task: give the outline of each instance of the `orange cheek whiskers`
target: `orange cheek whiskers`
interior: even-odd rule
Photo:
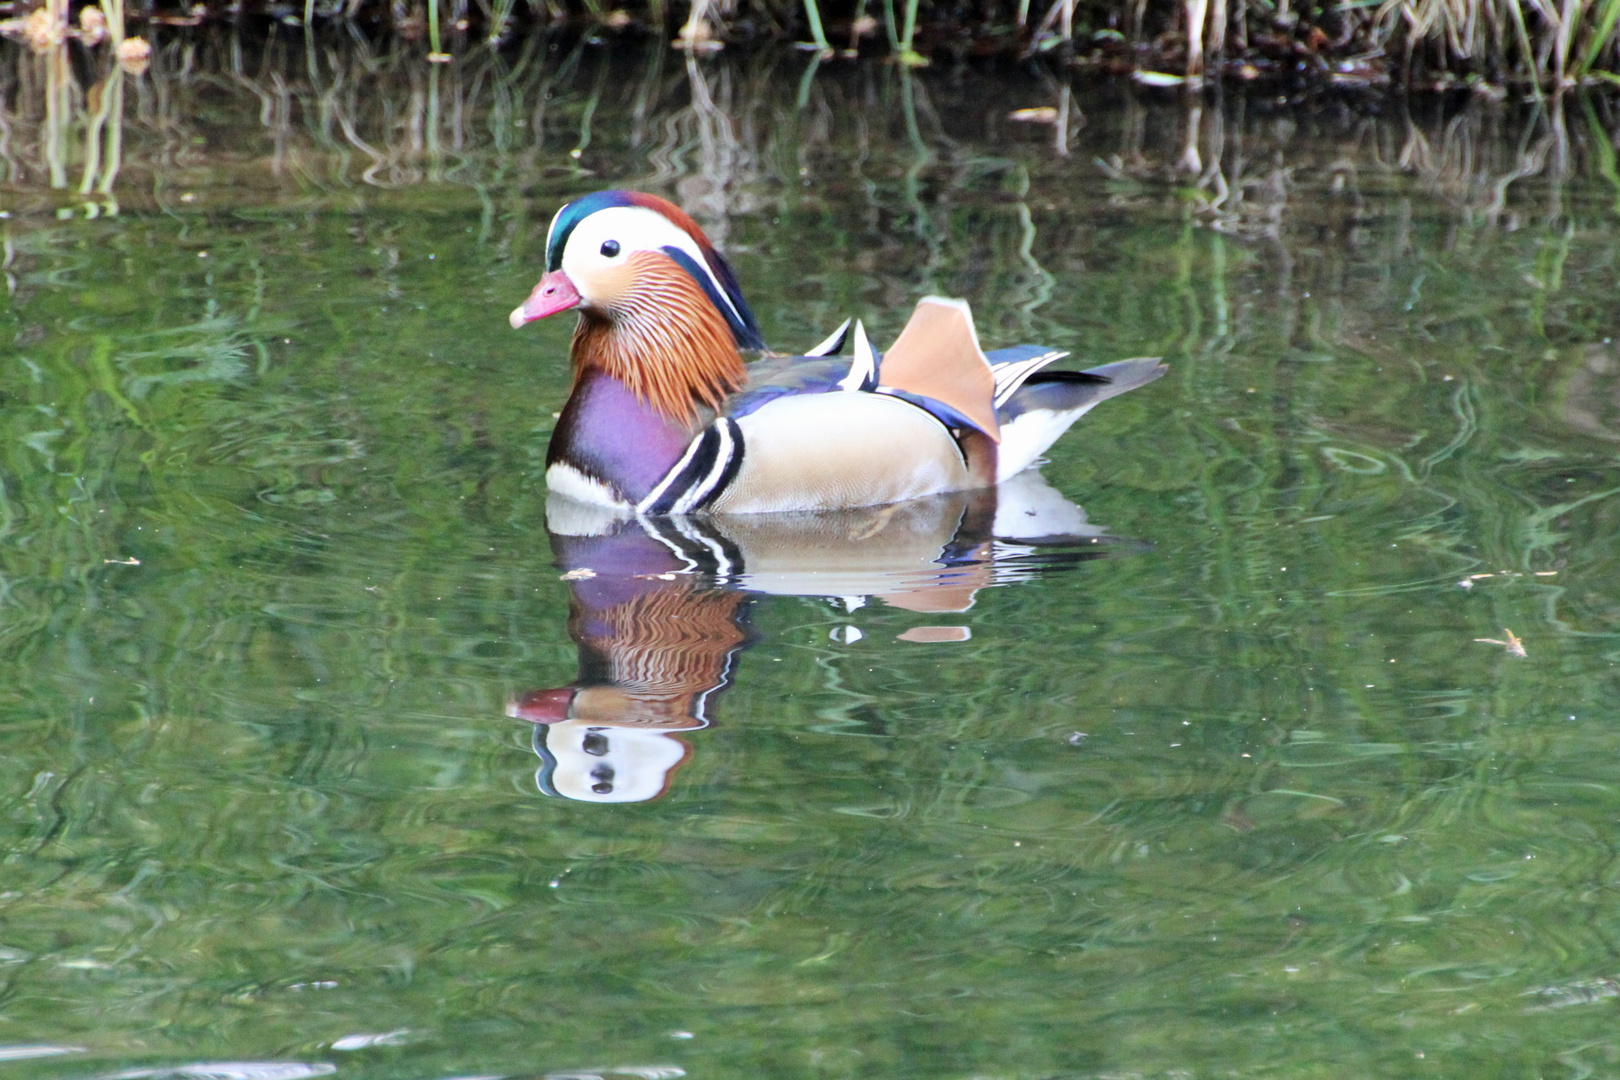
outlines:
[[[590,366],[611,375],[667,418],[696,426],[704,409],[718,409],[726,397],[746,382],[746,371],[728,324],[701,287],[668,257],[656,252],[638,252],[597,289],[593,281],[593,295],[614,297],[598,311],[583,311],[574,339],[573,357],[576,374]]]

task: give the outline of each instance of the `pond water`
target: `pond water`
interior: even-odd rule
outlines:
[[[218,35],[160,41],[149,72],[101,80],[86,57],[0,52],[0,342],[0,1074],[21,1076],[780,1077],[1618,1076],[1620,1065],[1620,195],[1616,102],[1167,96],[1059,82],[1050,70],[823,65],[786,51],[706,60],[565,41],[429,67],[412,49],[286,36]],[[564,319],[511,332],[505,316],[535,283],[549,215],[567,198],[608,185],[648,188],[681,202],[729,255],[773,345],[804,349],[853,314],[886,346],[922,294],[969,297],[985,344],[1046,343],[1091,362],[1162,355],[1168,376],[1100,407],[1054,448],[1031,492],[1087,538],[1065,549],[991,548],[971,501],[785,527],[690,522],[676,538],[632,525],[597,536],[547,505],[542,458],[568,383]],[[611,736],[620,803],[593,789],[591,739]],[[690,573],[700,549],[745,554],[746,574]]]

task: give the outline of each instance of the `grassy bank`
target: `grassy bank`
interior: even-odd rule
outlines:
[[[914,66],[978,56],[1046,56],[1056,64],[1132,77],[1151,86],[1196,85],[1206,80],[1310,82],[1356,88],[1469,88],[1491,96],[1515,90],[1536,93],[1587,83],[1620,82],[1620,0],[801,0],[384,0],[136,0],[125,13],[123,0],[108,0],[106,18],[63,0],[0,2],[0,31],[42,49],[78,37],[85,46],[119,45],[126,20],[129,34],[164,35],[222,22],[264,24],[280,32],[401,38],[419,46],[429,60],[450,64],[481,47],[510,48],[529,37],[563,28],[589,37],[666,40],[675,48],[698,53],[765,41],[796,43],[826,62],[881,55]]]

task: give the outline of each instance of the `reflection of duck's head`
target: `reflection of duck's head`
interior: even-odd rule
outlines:
[[[579,649],[579,676],[572,686],[531,691],[508,703],[508,715],[535,724],[533,747],[543,763],[536,777],[541,792],[589,802],[639,802],[659,797],[690,749],[674,732],[705,728],[710,700],[727,685],[736,652],[746,643],[744,593],[701,587],[693,576],[667,573],[669,554],[661,544],[650,549],[664,561],[650,561],[634,538],[620,549],[602,545],[593,550],[592,561],[615,571],[573,580],[569,630]]]
[[[690,578],[674,583],[640,583],[645,590],[619,603],[595,609],[577,600],[569,627],[581,650],[581,680],[572,686],[530,691],[508,703],[507,715],[534,723],[533,749],[543,762],[535,778],[542,793],[588,802],[641,802],[659,797],[691,750],[675,733],[707,727],[706,709],[712,696],[725,687],[732,656],[744,637],[737,623],[741,595],[690,590]]]
[[[690,755],[690,747],[672,731],[650,727],[625,727],[596,724],[583,720],[562,720],[551,724],[535,723],[532,746],[542,763],[536,774],[536,784],[543,793],[578,801],[602,803],[643,802],[657,798],[665,792],[675,771]]]

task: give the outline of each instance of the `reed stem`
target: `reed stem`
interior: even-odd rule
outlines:
[[[1620,0],[1601,0],[1592,34],[1588,37],[1586,45],[1570,72],[1570,77],[1579,81],[1591,72],[1599,55],[1605,46],[1614,40],[1616,27],[1620,20]]]
[[[830,54],[832,50],[826,38],[818,6],[817,0],[804,0],[804,7],[811,32],[813,41],[816,46],[818,54]]]
[[[924,66],[928,61],[915,51],[913,45],[920,0],[907,0],[905,20],[898,52],[898,59],[908,66]]]
[[[427,0],[429,27],[430,47],[433,59],[444,55],[442,51],[439,23],[438,0]]]

